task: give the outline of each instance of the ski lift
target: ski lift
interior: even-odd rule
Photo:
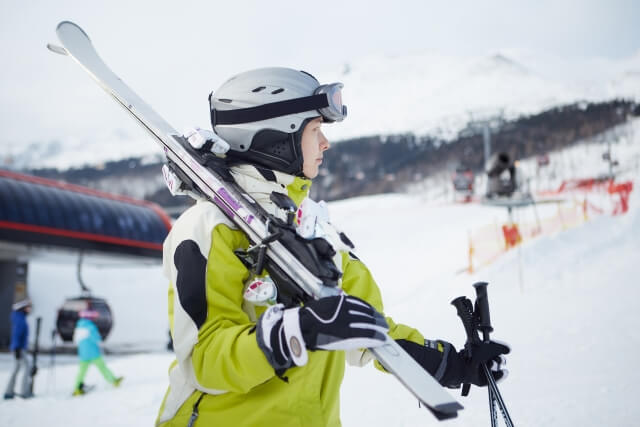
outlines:
[[[474,177],[473,173],[471,169],[462,165],[456,167],[454,174],[453,172],[452,180],[454,188],[457,192],[468,193],[473,193],[473,189]]]
[[[452,175],[452,182],[455,192],[456,199],[462,196],[463,202],[470,202],[474,192],[474,174],[470,168],[461,164],[456,167],[454,172]]]
[[[81,275],[82,253],[81,253],[78,260],[77,277],[82,290],[80,296],[66,299],[58,311],[56,322],[56,329],[63,341],[68,342],[73,341],[73,334],[80,312],[84,310],[90,310],[98,312],[98,316],[94,321],[103,340],[106,339],[113,326],[113,318],[111,310],[105,299],[93,296],[82,280]]]

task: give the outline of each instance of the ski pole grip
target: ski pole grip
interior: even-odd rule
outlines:
[[[465,330],[467,336],[467,340],[465,346],[466,357],[471,360],[472,354],[472,345],[476,340],[477,334],[474,329],[473,324],[473,307],[471,301],[467,298],[463,296],[459,297],[450,302],[456,309]],[[470,383],[465,383],[462,387],[462,396],[468,396],[470,389]]]
[[[470,344],[478,341],[479,339],[476,332],[474,327],[473,316],[473,310],[471,301],[467,298],[463,296],[461,296],[454,299],[451,303],[456,309],[457,313],[461,320],[467,336],[467,343]]]
[[[478,322],[479,320],[478,328],[483,334],[483,339],[485,342],[489,342],[489,333],[493,331],[491,324],[489,307],[487,290],[488,282],[478,282],[473,285],[476,292],[476,312],[478,315]]]

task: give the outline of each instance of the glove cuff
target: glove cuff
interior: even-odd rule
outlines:
[[[286,344],[288,347],[290,355],[296,366],[304,366],[308,361],[308,357],[307,350],[300,326],[299,312],[301,308],[292,308],[284,311],[283,321]]]
[[[283,372],[292,365],[292,360],[283,345],[282,339],[284,335],[282,322],[284,309],[282,304],[278,304],[266,310],[259,318],[256,327],[256,339],[259,347],[264,354],[267,360],[277,372]]]
[[[433,375],[436,380],[440,382],[444,376],[447,368],[448,362],[448,357],[452,347],[450,343],[443,341],[439,340],[435,341],[429,340],[425,340],[425,346],[436,350],[442,352],[442,357],[441,362],[436,371]]]

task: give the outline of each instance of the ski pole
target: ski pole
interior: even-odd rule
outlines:
[[[33,396],[34,384],[35,377],[37,373],[38,369],[37,364],[37,358],[39,350],[39,338],[42,318],[37,316],[36,321],[36,327],[34,347],[33,356],[33,363],[31,368],[29,385],[28,396]],[[27,375],[27,373],[24,374]]]
[[[55,328],[51,331],[51,347],[49,367],[49,372],[47,384],[47,389],[50,393],[51,389],[51,381],[53,378],[53,391],[55,394],[56,388],[55,368],[56,342],[56,338],[57,332]]]
[[[487,289],[488,283],[484,282],[478,282],[473,285],[476,291],[475,316],[478,322],[477,327],[482,333],[484,343],[490,342],[490,334],[493,330],[490,320],[490,314],[489,310]],[[513,423],[498,388],[494,378],[486,364],[482,365],[488,384],[488,390],[490,409],[492,427],[497,426],[497,415],[495,409],[495,404],[497,403],[505,421],[506,427],[512,427]]]
[[[455,307],[463,325],[467,336],[467,340],[465,344],[466,355],[469,360],[472,356],[472,346],[481,342],[478,334],[478,330],[482,324],[483,337],[488,341],[489,337],[489,332],[493,330],[490,324],[490,318],[488,315],[488,301],[486,291],[487,284],[483,282],[478,282],[476,289],[478,297],[476,301],[476,308],[475,313],[473,305],[469,299],[462,296],[455,299],[450,303]],[[486,364],[482,364],[482,368],[487,378],[491,421],[493,427],[497,427],[497,415],[495,411],[495,404],[498,404],[508,427],[513,427],[513,424],[493,377],[490,372]],[[462,390],[462,395],[465,396],[469,393],[470,384],[464,384]],[[484,312],[485,314],[484,320],[479,320],[479,315]]]
[[[486,288],[488,283],[484,282],[478,282],[473,285],[475,289],[476,293],[475,312],[477,316],[478,324],[478,328],[482,333],[484,342],[489,342],[489,333],[493,331],[493,329],[490,323],[490,316],[488,308],[488,297]],[[487,378],[488,386],[488,392],[491,426],[493,427],[497,427],[496,398],[492,387],[489,383],[493,378],[485,363],[483,366],[483,370]]]
[[[492,389],[491,386],[488,386],[488,397],[489,401],[490,415],[491,427],[497,427],[498,425],[496,407],[495,409],[496,404],[496,400]],[[486,375],[487,373],[486,366],[487,365],[483,366],[485,374]]]
[[[490,323],[490,316],[488,306],[488,298],[486,288],[488,284],[485,282],[478,282],[473,285],[476,292],[475,313],[478,323],[477,328],[483,333],[483,342],[489,342],[489,333],[493,331],[493,329]],[[497,427],[496,398],[492,386],[489,385],[490,379],[488,378],[494,379],[493,378],[485,363],[483,366],[483,371],[487,377],[488,387],[488,392],[491,426],[493,427]]]
[[[492,412],[492,423],[497,417],[494,406],[496,402],[502,414],[504,420],[507,427],[513,427],[513,423],[511,418],[509,414],[503,399],[498,389],[494,379],[486,365],[482,365],[488,378],[488,386],[489,388]]]

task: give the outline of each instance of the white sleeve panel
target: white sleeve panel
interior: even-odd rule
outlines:
[[[198,341],[198,327],[182,306],[176,285],[178,272],[174,260],[175,251],[181,243],[189,240],[195,242],[202,256],[207,260],[211,247],[211,237],[213,229],[220,224],[224,224],[231,228],[236,228],[216,206],[210,202],[204,201],[199,201],[182,214],[174,224],[163,245],[163,271],[173,289],[173,340],[174,349],[178,363],[171,371],[170,377],[171,389],[160,421],[171,418],[175,412],[196,388],[210,394],[220,394],[226,391],[208,389],[197,383],[191,359],[193,348]]]

